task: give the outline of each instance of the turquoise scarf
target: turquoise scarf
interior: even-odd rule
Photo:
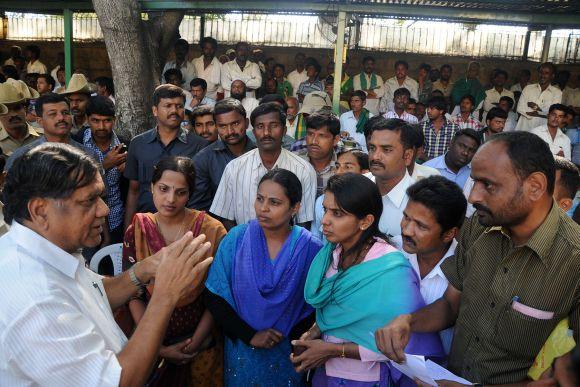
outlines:
[[[314,259],[307,276],[304,293],[306,302],[316,308],[316,321],[322,332],[357,344],[378,353],[374,336],[375,331],[384,326],[399,315],[414,312],[425,305],[419,290],[419,280],[408,260],[399,252],[388,253],[376,259],[360,263],[344,271],[340,271],[329,278],[325,278],[325,274],[332,261],[332,255],[335,245],[327,243]],[[412,353],[424,355],[439,356],[444,354],[438,334],[421,335],[420,340],[412,340],[407,348]]]

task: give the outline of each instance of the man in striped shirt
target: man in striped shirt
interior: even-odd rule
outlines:
[[[401,315],[375,333],[378,349],[393,360],[401,361],[405,359],[403,352],[411,332],[438,332],[455,324],[455,331],[448,364],[449,370],[476,384],[523,385],[528,381],[527,374],[541,348],[560,321],[567,317],[576,342],[580,339],[580,227],[574,223],[557,205],[552,197],[555,181],[555,163],[549,148],[539,137],[527,132],[508,132],[494,135],[477,153],[472,162],[473,187],[468,199],[477,212],[464,224],[459,236],[455,255],[446,260],[441,267],[449,283],[443,297],[412,314]]]
[[[394,245],[401,250],[410,262],[420,279],[420,290],[426,304],[433,303],[442,297],[448,285],[448,281],[441,268],[442,263],[448,258],[454,254],[457,243],[455,239],[464,221],[467,202],[462,191],[457,185],[441,176],[433,176],[424,179],[414,184],[407,189],[409,200],[403,212],[403,218],[401,222],[401,235],[393,238]],[[453,336],[453,328],[447,328],[439,333],[446,353],[449,353]]]
[[[221,218],[225,227],[229,229],[238,224],[246,223],[256,217],[254,206],[259,181],[266,172],[275,168],[287,169],[297,175],[302,185],[302,199],[296,222],[307,227],[314,218],[314,205],[317,182],[317,176],[315,171],[308,161],[282,148],[282,140],[286,132],[286,114],[276,103],[266,103],[257,107],[252,113],[251,120],[256,141],[257,148],[246,153],[227,164],[210,209],[211,213]]]

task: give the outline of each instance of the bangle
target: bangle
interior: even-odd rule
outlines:
[[[345,345],[343,342],[342,347],[342,353],[340,357],[343,358],[347,357],[345,355]]]

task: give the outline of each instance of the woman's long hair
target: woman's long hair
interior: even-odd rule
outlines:
[[[351,173],[332,176],[329,180],[326,188],[326,192],[331,192],[334,196],[337,206],[345,212],[353,215],[359,220],[370,214],[374,216],[374,220],[372,224],[362,232],[358,241],[347,251],[343,251],[343,256],[352,255],[359,257],[365,248],[373,238],[377,237],[386,240],[388,239],[379,229],[379,223],[383,210],[382,198],[376,184],[363,175]]]

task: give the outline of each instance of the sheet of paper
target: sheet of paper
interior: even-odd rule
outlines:
[[[456,382],[467,385],[471,385],[472,383],[454,374],[431,360],[427,360],[425,364],[429,375],[432,379],[437,380],[447,380]]]
[[[437,386],[437,384],[433,378],[431,378],[428,372],[424,356],[406,354],[406,361],[401,364],[391,361],[391,365],[407,376],[412,379],[418,379],[432,386]]]

